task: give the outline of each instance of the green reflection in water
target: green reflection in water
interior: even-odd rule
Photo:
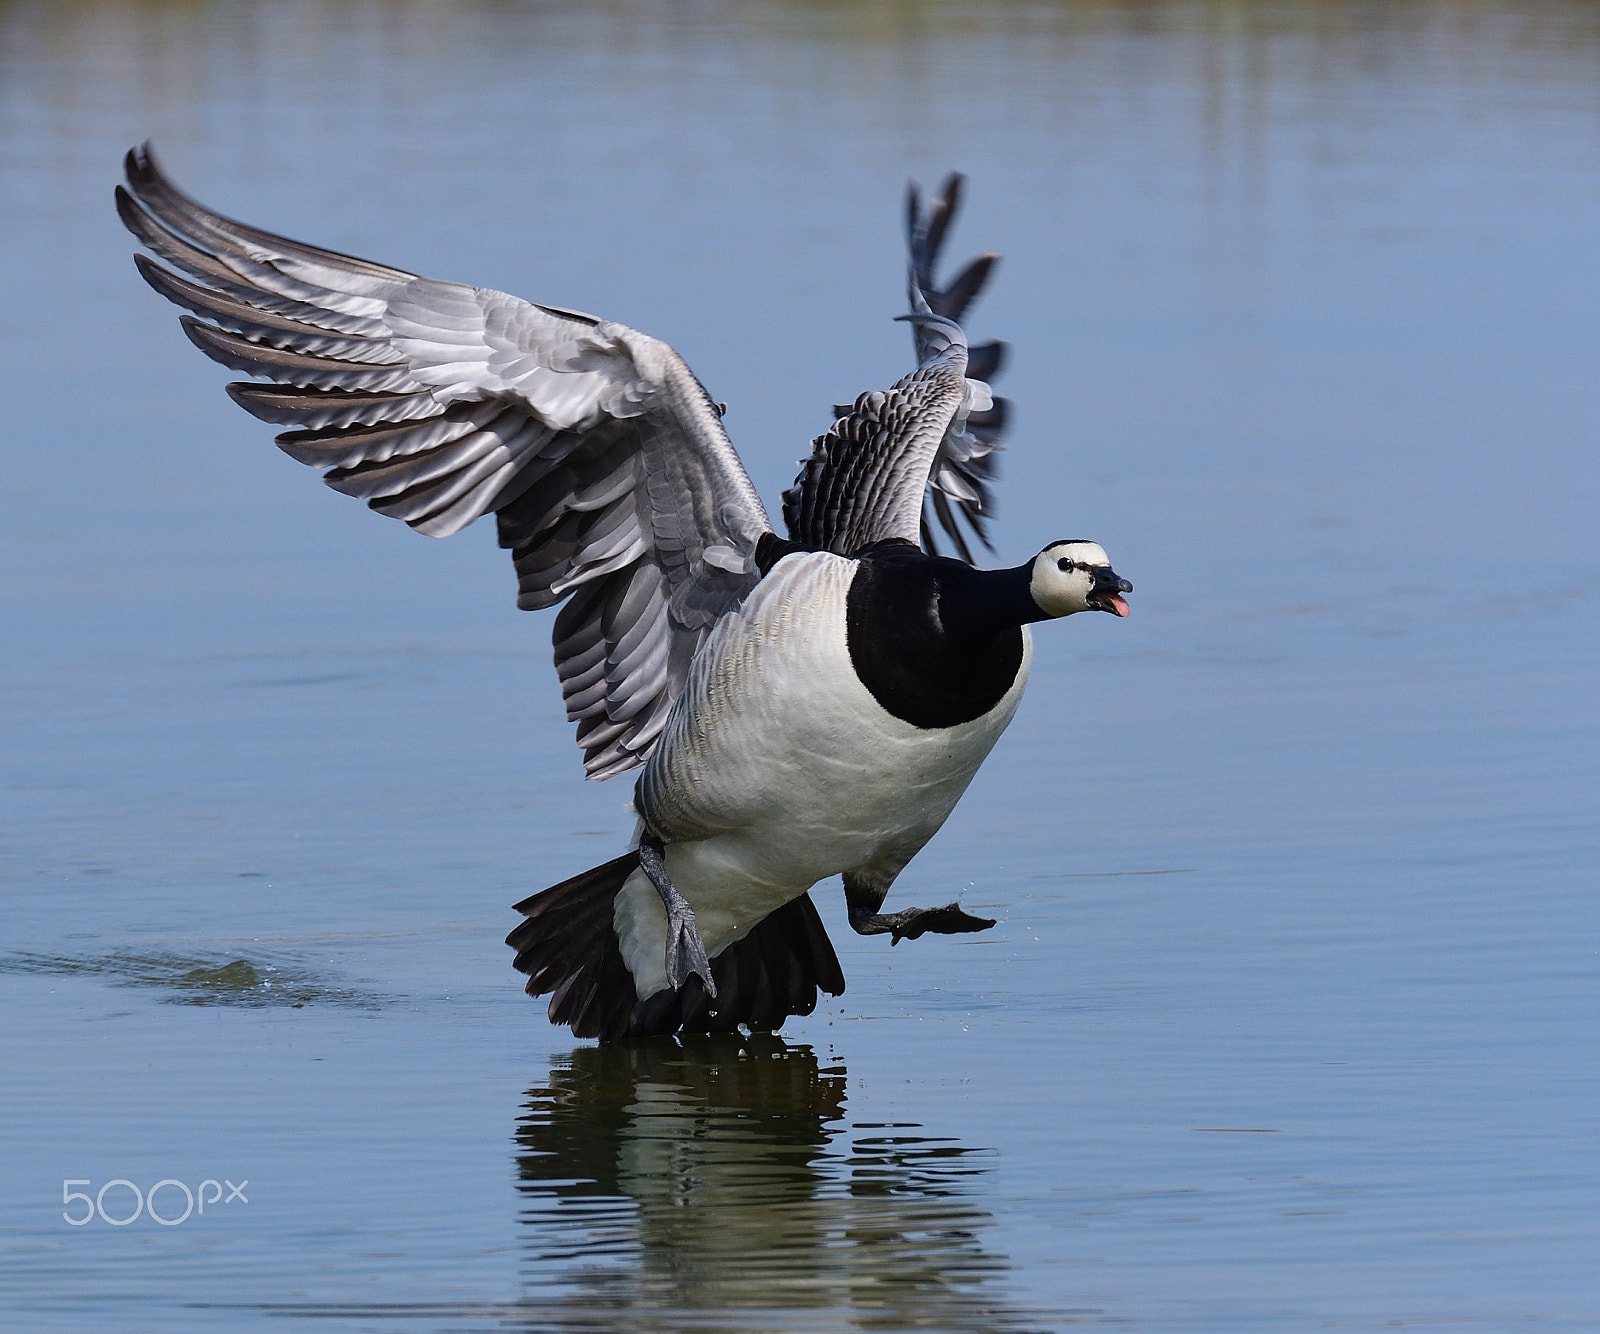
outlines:
[[[122,985],[163,989],[169,994],[161,998],[171,1003],[192,1005],[265,1006],[301,1006],[312,1003],[372,1008],[380,1004],[377,996],[335,983],[291,963],[270,963],[226,956],[201,956],[162,952],[141,952],[100,956],[74,956],[18,951],[0,955],[0,973],[87,977]]]
[[[631,1328],[857,1328],[1022,1329],[1040,1325],[1002,1295],[1008,1262],[984,1243],[992,1218],[975,1198],[992,1154],[928,1135],[919,1125],[852,1123],[846,1115],[847,1074],[842,1065],[822,1066],[811,1048],[769,1037],[713,1036],[577,1049],[529,1094],[516,1133],[529,1291],[547,1321],[565,1308],[581,1321],[608,1311]]]

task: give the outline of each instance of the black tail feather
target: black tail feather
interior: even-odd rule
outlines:
[[[710,961],[718,996],[712,1001],[696,978],[640,1000],[622,955],[613,923],[615,897],[639,863],[635,850],[523,900],[515,907],[527,918],[507,936],[507,944],[517,951],[514,966],[529,977],[526,989],[530,995],[550,994],[550,1022],[570,1026],[576,1036],[609,1040],[682,1032],[774,1031],[790,1016],[813,1012],[819,988],[837,996],[846,986],[838,960],[810,895],[805,893],[774,911]]]

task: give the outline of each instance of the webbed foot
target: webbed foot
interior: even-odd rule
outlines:
[[[708,996],[714,999],[717,993],[711,974],[711,967],[700,936],[692,908],[672,883],[665,868],[662,844],[642,841],[639,850],[640,864],[662,899],[668,915],[668,935],[665,954],[667,978],[674,990],[681,987],[689,976],[698,976]]]
[[[869,913],[851,910],[850,923],[855,932],[865,935],[891,933],[891,945],[897,945],[901,939],[916,939],[925,933],[952,934],[977,932],[994,927],[997,919],[986,919],[967,914],[956,902],[943,907],[930,909],[912,908],[889,914]]]
[[[698,932],[693,913],[686,905],[682,915],[669,909],[669,934],[666,950],[666,968],[669,982],[675,989],[682,986],[690,975],[698,976],[709,997],[716,998],[716,987],[711,978],[711,967]]]

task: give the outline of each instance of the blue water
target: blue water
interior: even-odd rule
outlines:
[[[1055,1329],[1074,1324],[1152,1330],[1600,1327],[1600,615],[1600,13],[1570,4],[641,5],[106,3],[0,5],[0,625],[0,1165],[0,1323],[23,1330]],[[972,188],[952,249],[1006,254],[972,332],[1013,342],[998,561],[1014,564],[1057,536],[1094,537],[1137,586],[1133,614],[1044,625],[1024,709],[946,828],[903,876],[889,907],[950,900],[1002,920],[985,936],[887,944],[849,932],[836,886],[817,891],[850,988],[775,1039],[600,1049],[550,1028],[509,967],[510,903],[622,848],[628,783],[584,784],[549,664],[547,618],[514,612],[512,571],[487,530],[433,543],[326,491],[237,409],[134,270],[109,202],[121,152],[151,136],[179,181],[218,208],[317,243],[618,318],[674,342],[710,387],[769,506],[833,404],[904,372],[899,191],[960,167]],[[64,1222],[63,1180],[249,1184],[178,1225]]]

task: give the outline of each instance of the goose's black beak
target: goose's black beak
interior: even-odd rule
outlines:
[[[1130,609],[1122,594],[1134,592],[1134,587],[1131,582],[1118,576],[1109,566],[1095,569],[1090,595],[1087,600],[1090,607],[1122,617],[1130,615]]]

